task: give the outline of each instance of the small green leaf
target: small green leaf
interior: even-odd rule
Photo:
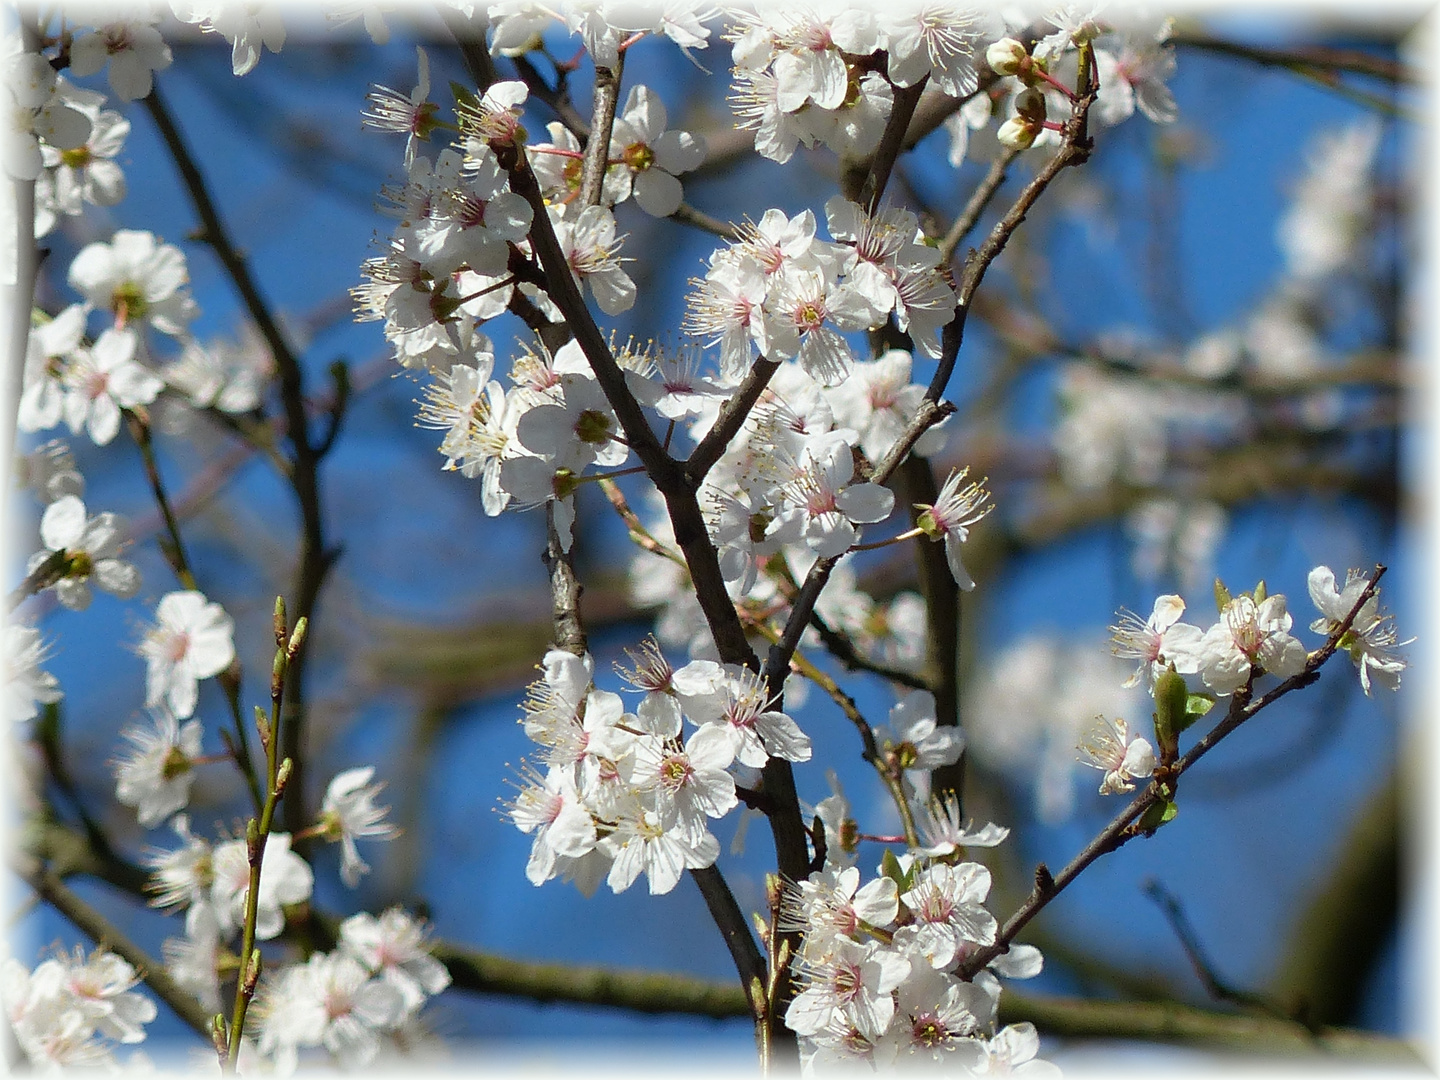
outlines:
[[[1192,693],[1188,695],[1185,708],[1186,718],[1184,726],[1187,727],[1200,717],[1205,715],[1214,707],[1215,699],[1213,695],[1201,693]]]
[[[476,94],[457,82],[451,81],[449,86],[458,108],[465,107],[475,109],[479,107],[480,99]]]
[[[1214,584],[1214,592],[1217,610],[1222,613],[1231,601],[1231,594],[1222,581],[1217,577]]]
[[[1161,800],[1151,805],[1142,815],[1137,824],[1139,829],[1146,831],[1157,829],[1172,820],[1178,812],[1178,805],[1170,800]]]
[[[880,872],[885,876],[895,881],[899,892],[903,893],[909,890],[913,873],[908,874],[904,871],[895,855],[887,848],[883,854],[880,866]]]

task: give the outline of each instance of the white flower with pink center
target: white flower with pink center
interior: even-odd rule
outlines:
[[[139,654],[147,660],[147,705],[154,707],[165,704],[179,720],[192,716],[197,703],[199,680],[221,674],[234,659],[233,621],[219,604],[208,601],[201,592],[193,591],[171,592],[162,598],[157,608],[156,623],[148,630],[139,647]]]

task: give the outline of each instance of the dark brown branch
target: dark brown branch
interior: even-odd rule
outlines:
[[[850,671],[865,671],[882,677],[894,683],[918,690],[934,690],[930,682],[912,672],[880,663],[861,655],[848,634],[830,627],[820,615],[812,611],[809,624],[816,630],[828,652]]]
[[[781,365],[760,356],[754,362],[744,380],[729,400],[723,405],[713,426],[684,462],[684,471],[691,484],[698,488],[714,465],[724,454],[731,440],[740,430],[755,404]]]

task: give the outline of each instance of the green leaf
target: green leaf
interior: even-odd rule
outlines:
[[[1187,698],[1185,709],[1186,719],[1182,728],[1187,727],[1200,717],[1205,715],[1214,707],[1215,699],[1213,695],[1201,693],[1190,693]]]
[[[1139,829],[1146,831],[1154,830],[1174,819],[1178,812],[1178,807],[1176,803],[1170,800],[1161,800],[1149,806],[1140,818],[1137,824]]]
[[[1217,610],[1222,613],[1231,601],[1231,594],[1222,581],[1217,577],[1214,584],[1214,592]]]
[[[455,81],[450,81],[449,86],[456,103],[457,108],[467,107],[473,109],[478,109],[481,99],[473,92],[467,89],[461,84]]]
[[[903,893],[908,891],[912,883],[913,870],[908,874],[904,871],[894,853],[887,848],[882,857],[880,865],[881,874],[895,881],[899,892]]]

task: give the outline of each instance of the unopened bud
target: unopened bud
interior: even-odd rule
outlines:
[[[246,838],[247,858],[249,865],[254,866],[260,861],[260,838],[258,822],[253,817],[246,822]]]
[[[268,749],[272,735],[268,719],[265,713],[260,707],[255,706],[255,720],[261,743],[263,749]]]
[[[288,756],[279,765],[277,772],[275,787],[277,796],[283,793],[293,770],[293,761]]]
[[[1024,61],[1029,57],[1023,44],[1014,38],[1002,38],[989,46],[986,52],[986,61],[995,72],[1001,75],[1016,75]]]
[[[1172,664],[1157,678],[1154,689],[1155,705],[1154,726],[1162,764],[1170,764],[1178,755],[1178,735],[1192,722],[1187,716],[1188,691],[1183,677],[1178,674]]]
[[[223,1015],[216,1014],[211,1017],[211,1033],[212,1043],[218,1055],[223,1066],[228,1057],[228,1037],[226,1027],[226,1022]]]
[[[246,997],[253,997],[262,969],[262,957],[258,948],[252,950],[250,961],[246,970],[243,987],[243,992]]]
[[[1032,88],[1028,88],[1016,96],[1015,103],[1017,115],[1032,124],[1038,126],[1043,125],[1047,118],[1047,109],[1045,95],[1039,90]]]
[[[1003,145],[1018,150],[1028,149],[1033,143],[1038,134],[1039,129],[1017,116],[1003,123],[996,133],[997,140]]]
[[[277,646],[283,647],[288,626],[285,602],[283,596],[277,596],[274,608],[273,626]]]
[[[288,657],[293,660],[305,643],[308,632],[308,617],[301,617],[297,622],[286,649]]]

